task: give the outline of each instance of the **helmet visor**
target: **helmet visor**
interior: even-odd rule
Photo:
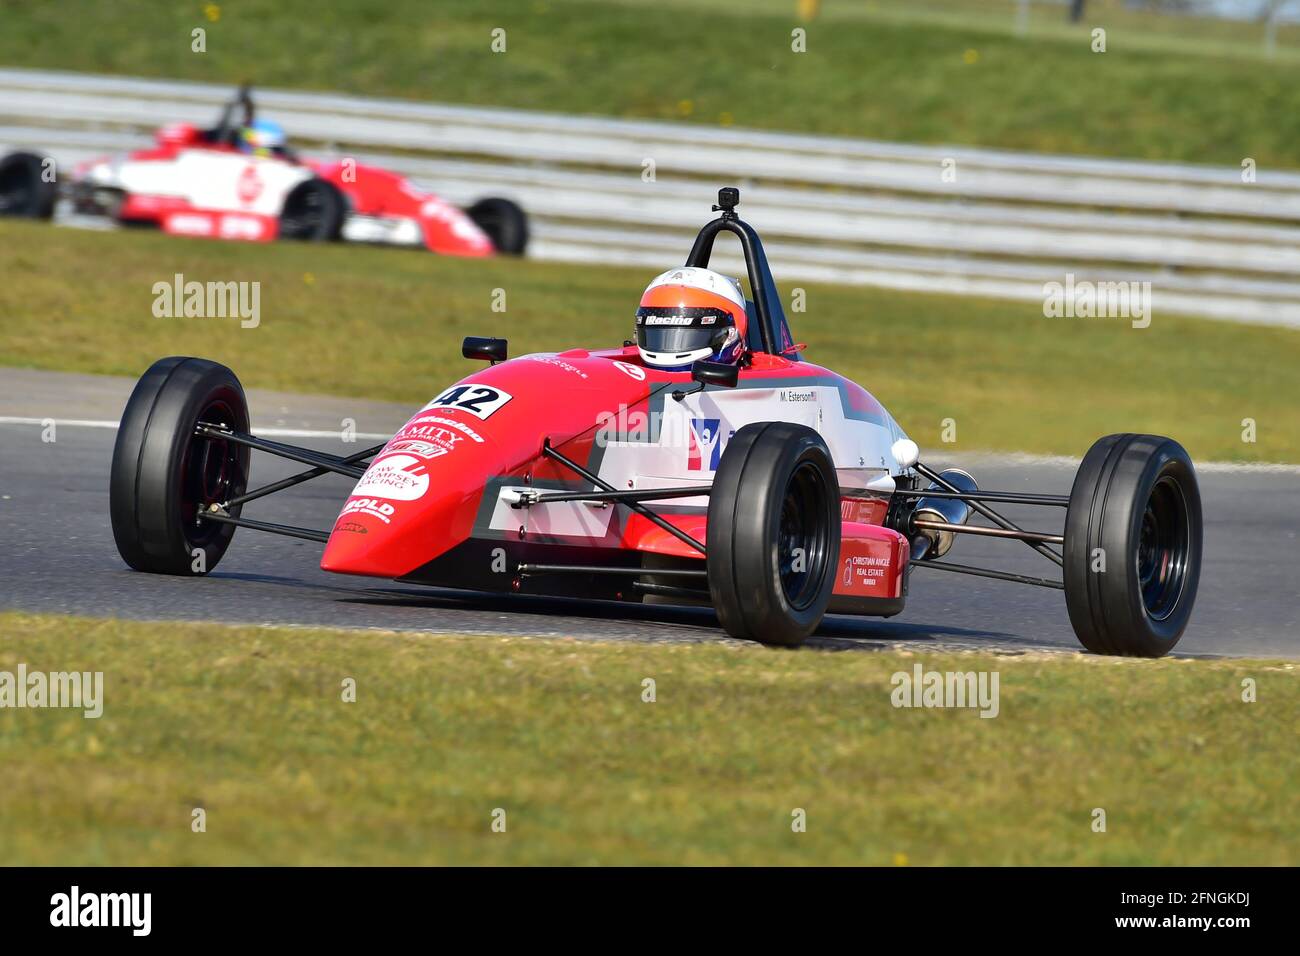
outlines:
[[[724,310],[705,307],[641,307],[636,313],[637,344],[645,351],[659,354],[680,355],[712,348],[715,337],[734,326],[734,318]]]

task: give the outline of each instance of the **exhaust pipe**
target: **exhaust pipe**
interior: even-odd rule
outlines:
[[[968,502],[952,498],[921,498],[916,505],[912,517],[955,525],[965,525],[971,514],[971,509]],[[941,558],[951,547],[955,539],[955,532],[924,528],[916,529],[917,537],[925,539],[928,545],[918,559]],[[941,473],[939,477],[959,491],[974,492],[978,490],[978,485],[972,476],[960,469],[950,469]],[[926,491],[948,490],[933,481]],[[917,550],[914,545],[914,555]]]

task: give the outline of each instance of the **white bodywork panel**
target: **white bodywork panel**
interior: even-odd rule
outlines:
[[[188,149],[179,151],[175,158],[163,160],[118,159],[97,164],[89,170],[86,179],[93,184],[119,188],[133,194],[182,198],[197,209],[239,211],[279,217],[288,193],[300,183],[315,176],[312,170],[276,159],[201,149]]]
[[[618,487],[648,488],[711,482],[728,439],[742,427],[755,422],[780,421],[803,424],[819,432],[827,443],[843,490],[863,490],[871,482],[897,470],[889,448],[904,433],[886,413],[877,421],[864,420],[847,412],[840,389],[831,384],[785,385],[711,390],[689,395],[681,403],[669,397],[661,405],[657,442],[611,440],[607,442],[600,469],[601,477]],[[704,501],[700,499],[685,499],[682,503]]]
[[[688,395],[680,403],[667,394],[645,406],[620,410],[596,436],[593,462],[599,461],[597,474],[616,489],[649,489],[711,484],[727,442],[738,429],[753,422],[782,421],[805,425],[821,433],[830,449],[843,497],[887,497],[895,485],[891,476],[903,473],[891,454],[891,444],[906,435],[883,409],[878,415],[855,414],[848,409],[842,389],[827,377],[766,386],[719,389]],[[613,509],[599,511],[589,503],[563,502],[512,509],[509,499],[524,488],[513,486],[495,504],[491,526],[497,530],[514,530],[523,525],[530,532],[545,532],[557,537],[598,538],[606,532]],[[702,496],[653,502],[655,510],[706,511],[709,499]]]

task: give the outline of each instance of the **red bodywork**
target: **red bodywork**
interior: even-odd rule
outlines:
[[[499,496],[502,486],[591,491],[592,485],[541,453],[546,441],[566,457],[613,484],[614,477],[602,468],[602,441],[615,430],[628,439],[649,425],[654,398],[663,403],[672,389],[690,385],[690,374],[644,367],[634,346],[625,349],[525,357],[477,371],[443,394],[444,404],[422,409],[388,442],[344,505],[333,527],[320,566],[327,571],[485,590],[529,590],[529,583],[499,572],[518,563],[559,558],[570,564],[616,564],[639,568],[651,559],[676,564],[703,561],[698,551],[622,504],[600,511],[587,504],[575,505],[564,520],[592,518],[591,532],[582,538],[560,538],[533,509],[504,526]],[[910,546],[902,535],[882,526],[888,499],[842,488],[842,547],[831,611],[895,614],[900,608]],[[806,382],[832,383],[855,414],[885,414],[866,389],[810,363],[759,353],[740,376],[739,396],[749,381],[799,388]],[[670,522],[702,543],[706,538],[707,502],[701,497],[693,508],[653,508]],[[708,483],[704,481],[675,481],[636,487],[687,486]],[[510,396],[502,405],[491,397],[493,393]],[[512,559],[494,564],[496,551]],[[616,487],[629,487],[635,479],[624,478]],[[682,460],[697,451],[683,448]]]

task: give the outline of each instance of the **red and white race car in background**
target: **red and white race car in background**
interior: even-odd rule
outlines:
[[[106,216],[121,223],[154,225],[172,234],[252,241],[280,239],[365,242],[424,247],[438,254],[479,257],[495,253],[523,254],[529,236],[526,215],[512,200],[496,197],[483,198],[465,210],[418,188],[401,175],[347,158],[312,160],[283,147],[264,157],[239,150],[239,130],[253,122],[254,108],[250,92],[245,88],[226,106],[216,126],[205,130],[184,122],[159,128],[154,147],[77,164],[66,183],[61,175],[51,182],[49,160],[31,152],[16,152],[0,158],[0,214],[51,218],[58,198],[68,197],[77,213]],[[231,122],[238,109],[243,109],[243,124]]]

